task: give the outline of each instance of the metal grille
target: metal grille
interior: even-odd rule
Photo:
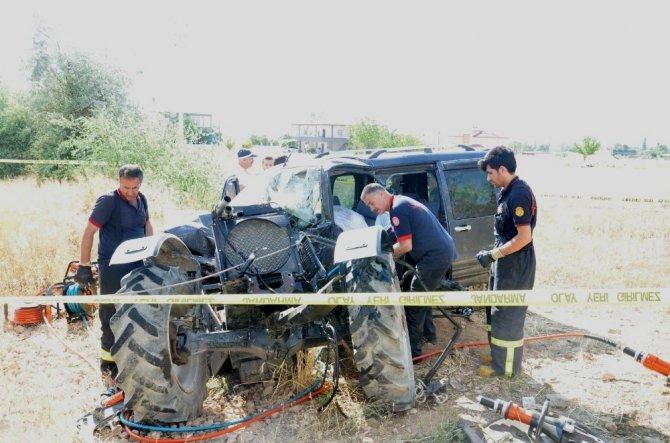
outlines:
[[[318,262],[318,258],[314,255],[313,251],[310,247],[309,243],[309,239],[305,238],[299,245],[298,249],[299,253],[301,264],[304,270],[306,279],[309,281],[316,275],[319,269]]]
[[[224,251],[227,259],[232,265],[238,265],[243,263],[251,253],[255,253],[257,258],[252,264],[248,271],[253,274],[264,274],[276,272],[285,265],[289,258],[291,252],[288,248],[290,241],[287,229],[281,227],[270,221],[263,219],[252,219],[240,222],[231,230],[224,247]],[[267,257],[267,255],[283,249],[283,250]]]

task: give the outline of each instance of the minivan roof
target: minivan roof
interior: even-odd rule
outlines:
[[[435,150],[428,148],[413,148],[406,148],[375,149],[360,151],[337,151],[314,155],[302,154],[292,155],[288,166],[314,166],[319,165],[327,170],[341,165],[366,166],[376,169],[399,166],[410,166],[420,164],[428,164],[451,160],[472,159],[479,159],[484,157],[487,152],[478,150],[466,150],[460,147],[451,149]]]
[[[450,160],[473,159],[479,159],[484,157],[487,152],[481,151],[473,151],[452,150],[448,151],[439,151],[427,153],[414,152],[412,153],[403,153],[387,152],[375,158],[362,160],[375,169],[405,165],[408,166],[418,164],[435,163]]]

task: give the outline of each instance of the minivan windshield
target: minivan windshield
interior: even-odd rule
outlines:
[[[321,194],[320,184],[321,168],[315,167],[297,167],[277,166],[268,169],[254,178],[251,183],[242,190],[231,202],[232,206],[237,207],[268,203],[272,202],[283,208],[286,212],[298,219],[302,227],[315,223],[321,215]]]

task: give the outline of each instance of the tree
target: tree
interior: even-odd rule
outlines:
[[[226,147],[229,151],[233,149],[235,145],[235,141],[231,138],[227,138],[225,141],[225,145]]]
[[[533,144],[521,142],[514,141],[509,145],[518,152],[550,152],[550,144]]]
[[[378,148],[388,148],[406,146],[414,146],[422,144],[421,140],[413,135],[397,134],[386,127],[378,124],[367,118],[349,127],[349,144],[353,149]]]
[[[88,119],[94,118],[103,112],[109,125],[113,125],[132,116],[138,115],[136,108],[129,102],[128,95],[129,80],[120,71],[96,62],[86,55],[77,53],[71,54],[63,53],[59,49],[49,52],[48,36],[42,31],[38,31],[34,40],[35,53],[32,59],[32,83],[30,97],[31,125],[35,135],[30,148],[30,157],[37,159],[51,159],[76,160],[87,159],[91,153],[90,149],[75,142],[84,131]],[[57,166],[41,166],[32,168],[41,175],[62,178],[72,178],[73,168]]]
[[[285,135],[281,136],[279,140],[277,141],[279,146],[283,148],[287,148],[298,149],[299,147],[299,141],[295,139],[289,134],[283,134]]]
[[[199,144],[219,144],[222,139],[222,133],[218,130],[214,128],[202,128],[202,135],[199,140]]]
[[[97,63],[85,55],[70,55],[57,51],[50,55],[45,35],[40,34],[36,41],[31,75],[32,87],[26,95],[10,94],[0,86],[0,148],[2,157],[14,159],[73,160],[93,161],[78,166],[66,165],[0,165],[0,177],[12,177],[33,171],[41,180],[53,178],[60,180],[74,178],[77,174],[100,173],[114,177],[119,166],[126,163],[139,163],[154,182],[162,182],[178,193],[183,203],[206,207],[219,198],[218,167],[207,158],[207,152],[200,154],[179,149],[182,144],[180,135],[181,127],[163,116],[141,114],[126,97],[127,79],[120,72]]]
[[[634,156],[638,154],[638,152],[634,149],[630,147],[626,144],[615,144],[612,151],[613,155],[618,156]]]
[[[270,141],[267,136],[263,135],[264,136],[252,135],[250,137],[250,141],[252,145],[261,146],[267,146],[271,144]]]
[[[52,55],[48,51],[48,44],[44,37],[34,40],[35,54],[32,59],[32,93],[35,106],[41,111],[51,114],[56,113],[68,119],[75,119],[79,117],[90,117],[96,112],[104,109],[112,116],[121,114],[133,108],[128,98],[129,80],[126,75],[114,68],[100,64],[84,54],[76,53],[68,54],[56,49]]]
[[[32,125],[31,113],[25,102],[24,97],[18,95],[14,96],[0,86],[0,146],[2,149],[2,158],[14,159],[25,159],[29,158],[29,150],[35,136]],[[26,171],[26,165],[22,164],[0,164],[0,178],[9,177],[22,174]]]
[[[196,144],[200,143],[200,139],[202,138],[203,132],[201,128],[197,126],[193,120],[189,115],[185,115],[183,120],[184,122],[183,132],[185,143]]]
[[[601,146],[600,142],[596,139],[587,135],[583,140],[581,145],[576,143],[574,144],[573,149],[576,152],[581,153],[585,162],[588,155],[592,155],[599,150]]]

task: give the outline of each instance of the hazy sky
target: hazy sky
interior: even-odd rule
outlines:
[[[291,124],[319,119],[331,123],[354,123],[367,116],[397,131],[422,136],[427,143],[445,142],[447,135],[459,134],[475,126],[517,140],[539,143],[573,143],[590,134],[605,143],[640,145],[646,136],[648,145],[670,144],[670,71],[666,5],[661,1],[406,1],[222,1],[23,1],[15,2],[0,15],[0,81],[15,89],[28,74],[20,69],[32,52],[32,37],[37,26],[42,25],[63,50],[88,52],[103,62],[120,67],[134,80],[133,99],[147,107],[215,114],[224,134],[241,138],[252,133],[277,136],[290,131]]]

